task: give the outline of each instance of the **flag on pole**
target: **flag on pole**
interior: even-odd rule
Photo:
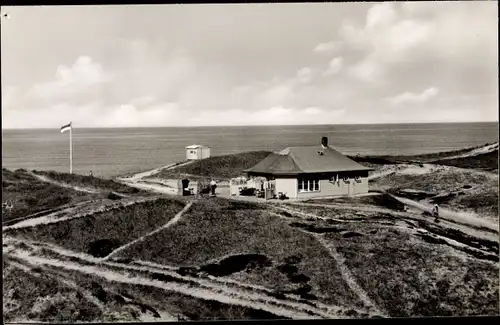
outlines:
[[[71,129],[72,128],[71,121],[70,123],[61,127],[61,133],[62,133]]]

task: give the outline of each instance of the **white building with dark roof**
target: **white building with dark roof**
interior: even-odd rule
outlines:
[[[289,147],[277,153],[272,153],[250,169],[244,170],[249,177],[261,176],[266,178],[273,183],[275,194],[282,192],[290,198],[304,198],[328,196],[354,195],[368,192],[368,174],[371,169],[361,165],[329,146],[327,137],[323,137],[320,145],[316,146],[294,147]]]

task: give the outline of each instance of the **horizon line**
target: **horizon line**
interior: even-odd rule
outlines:
[[[243,125],[203,125],[181,126],[96,126],[82,126],[77,128],[86,129],[129,129],[152,128],[201,128],[224,127],[290,127],[297,126],[295,127],[304,126],[341,126],[364,125],[401,125],[424,124],[461,124],[484,123],[499,123],[499,121],[471,121],[465,122],[396,122],[372,123],[354,123],[332,124],[265,124]],[[40,127],[18,128],[2,128],[2,130],[31,130],[60,129],[60,126],[55,127]]]

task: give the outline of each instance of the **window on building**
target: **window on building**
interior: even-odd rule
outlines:
[[[298,179],[298,191],[301,192],[313,192],[320,191],[320,181],[316,179],[312,179],[304,178],[302,179]]]

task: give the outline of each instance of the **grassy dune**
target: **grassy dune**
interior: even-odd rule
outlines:
[[[404,209],[404,205],[398,201],[392,198],[386,194],[381,194],[377,195],[356,197],[343,197],[320,199],[315,199],[305,200],[304,203],[328,205],[346,203],[352,205],[362,205],[377,206],[391,209],[400,211]]]
[[[495,151],[470,157],[453,158],[449,159],[446,158],[433,161],[433,163],[442,165],[453,166],[463,168],[469,168],[485,170],[489,171],[493,171],[498,170],[498,150]]]
[[[4,222],[13,219],[23,217],[40,212],[56,208],[68,204],[72,204],[100,197],[100,195],[86,193],[67,188],[63,188],[56,185],[43,182],[26,173],[26,171],[22,170],[11,171],[6,169],[2,169],[2,202],[10,201],[13,205],[13,209],[2,209],[2,217]]]
[[[420,175],[390,174],[376,179],[370,183],[370,188],[375,189],[388,190],[401,196],[400,189],[410,189],[428,192],[431,203],[437,203],[442,206],[450,208],[453,210],[462,210],[475,212],[480,216],[486,216],[498,219],[498,178],[478,173],[453,169],[444,169]],[[431,199],[433,195],[440,195],[442,198]]]
[[[201,299],[175,292],[162,290],[152,287],[138,285],[109,282],[92,275],[75,272],[62,272],[54,268],[49,267],[27,270],[16,268],[11,264],[18,262],[4,258],[4,299],[5,321],[10,322],[22,322],[28,320],[40,322],[128,322],[186,320],[214,320],[273,319],[282,318],[264,311],[252,308],[223,303],[213,300]]]
[[[358,162],[378,165],[383,164],[392,164],[401,162],[434,163],[465,168],[476,168],[481,165],[486,168],[491,167],[498,168],[498,150],[486,154],[482,154],[472,157],[467,157],[452,159],[452,157],[467,154],[476,149],[478,149],[492,144],[489,143],[479,146],[455,150],[434,153],[414,155],[386,155],[364,156],[348,156],[352,159]]]
[[[41,269],[37,272],[26,269],[21,269],[12,265],[12,261],[4,255],[3,262],[4,306],[4,320],[7,322],[22,322],[28,320],[34,320],[42,322],[89,322],[101,318],[102,312],[99,307],[91,303],[79,292],[67,284],[64,284],[59,278],[48,275]]]
[[[270,152],[264,151],[256,151],[252,152],[247,152],[229,155],[216,156],[200,161],[196,161],[187,165],[182,166],[172,169],[162,171],[158,174],[151,177],[170,178],[177,178],[187,174],[188,175],[196,175],[208,177],[215,177],[219,179],[229,179],[235,177],[242,176],[245,169],[252,167],[271,153]]]
[[[137,194],[144,191],[142,191],[136,188],[127,186],[109,179],[103,179],[95,177],[82,175],[74,174],[61,173],[52,171],[34,171],[35,174],[41,175],[46,177],[52,180],[70,185],[73,185],[83,187],[89,187],[93,189],[110,191],[114,191],[125,194]]]
[[[324,238],[331,242],[344,257],[347,265],[361,286],[375,303],[393,317],[422,316],[497,315],[499,302],[498,289],[499,276],[497,267],[494,263],[454,249],[437,239],[433,234],[424,236],[412,233],[416,226],[410,226],[387,215],[372,213],[364,213],[362,218],[346,211],[341,212],[326,208],[300,207],[303,213],[315,213],[324,217],[345,218],[359,221],[348,223],[329,222],[317,220],[295,224],[299,227],[318,233],[323,233]],[[498,253],[498,244],[491,248]]]
[[[334,261],[323,247],[310,236],[290,227],[280,219],[270,215],[263,209],[256,205],[220,199],[199,202],[174,226],[163,231],[143,242],[133,246],[123,252],[120,257],[133,259],[137,258],[161,264],[188,266],[202,266],[231,256],[242,254],[264,254],[272,263],[251,272],[233,273],[233,277],[255,284],[267,286],[277,292],[295,289],[306,286],[311,286],[309,294],[322,297],[329,302],[349,306],[358,303],[356,298],[343,281]],[[296,273],[304,276],[295,278],[297,282],[288,278],[286,270],[296,268]],[[298,259],[297,264],[289,265],[289,259]],[[159,247],[156,243],[163,243]]]
[[[141,260],[175,267],[170,271],[182,276],[190,291],[194,279],[206,281],[215,277],[220,283],[235,279],[247,286],[261,285],[272,291],[272,297],[287,299],[292,294],[309,306],[321,303],[342,306],[352,316],[366,316],[360,293],[351,283],[356,283],[378,307],[392,316],[498,315],[498,243],[481,240],[447,228],[444,224],[431,224],[425,221],[400,220],[393,217],[390,210],[401,210],[402,206],[384,195],[353,198],[311,200],[306,203],[347,205],[390,209],[383,213],[322,206],[316,207],[287,205],[289,209],[326,218],[321,220],[292,212],[279,212],[274,206],[216,198],[198,198],[177,223],[118,253],[120,266],[109,266],[72,256],[63,258],[49,249],[33,250],[23,239],[31,239],[102,257],[113,250],[164,225],[183,209],[188,198],[164,198],[96,213],[90,216],[32,227],[4,231],[4,236],[20,238],[22,243],[4,245],[3,265],[4,293],[4,318],[8,321],[143,321],[146,314],[158,321],[163,312],[169,317],[179,314],[190,320],[233,319],[274,319],[276,315],[259,310],[252,305],[240,306],[222,297],[224,293],[218,288],[202,298],[192,296],[186,291],[175,292],[136,283],[125,283],[97,276],[94,269],[85,273],[79,272],[82,267],[91,265],[111,273],[121,267],[136,265],[130,260]],[[3,169],[3,201],[10,200],[15,204],[5,217],[9,219],[92,200],[77,212],[91,210],[106,202],[116,204],[142,197],[141,193],[116,182],[85,176],[45,172],[36,172],[57,182],[83,187],[99,189],[99,193],[86,193],[40,181],[22,170],[10,171]],[[414,189],[452,196],[439,196],[440,205],[476,211],[485,215],[498,214],[498,179],[486,173],[460,171],[444,168],[421,175],[390,174],[371,181],[371,187],[387,190]],[[160,177],[169,178],[189,174],[226,179],[237,176],[266,156],[269,152],[252,152],[212,158],[161,172]],[[122,273],[156,279],[170,285],[179,280],[172,276],[160,276],[149,269]],[[28,269],[25,265],[38,254],[61,263]],[[467,149],[444,154],[421,155],[419,159],[432,161],[471,151]],[[372,159],[364,157],[367,164],[387,164],[402,157]],[[104,200],[110,191],[131,194],[128,199]],[[451,163],[473,166],[472,156]],[[31,251],[33,255],[10,254],[14,252]],[[338,260],[335,249],[346,261]],[[343,262],[352,276],[346,275]]]
[[[150,232],[166,223],[185,206],[181,202],[171,199],[159,199],[152,202],[141,203],[109,211],[97,213],[87,217],[74,219],[67,221],[34,227],[9,230],[6,234],[12,236],[16,236],[42,242],[52,243],[72,250],[85,252],[97,256],[105,256],[114,249]]]
[[[456,256],[445,246],[426,243],[409,234],[392,229],[381,229],[372,225],[358,225],[352,229],[366,234],[347,241],[337,234],[328,233],[328,238],[339,247],[339,251],[345,256],[347,264],[356,275],[360,284],[378,304],[384,308],[392,317],[409,316],[494,315],[498,313],[498,269],[490,263],[479,261],[465,257]]]

